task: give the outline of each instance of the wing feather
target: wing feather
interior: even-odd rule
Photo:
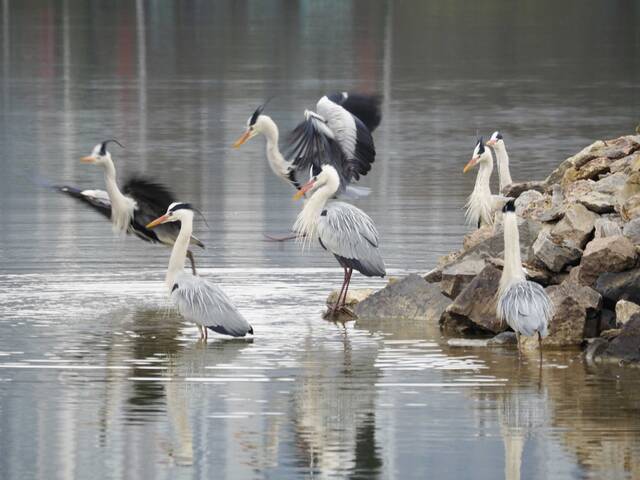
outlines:
[[[538,331],[543,338],[548,334],[548,325],[554,313],[553,305],[549,297],[541,285],[531,281],[524,280],[510,286],[499,296],[497,312],[498,318],[505,321],[515,331],[530,337]]]

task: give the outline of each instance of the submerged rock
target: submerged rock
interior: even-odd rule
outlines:
[[[434,322],[438,321],[446,307],[451,301],[441,293],[439,283],[429,283],[417,274],[411,274],[374,293],[355,306],[355,312],[359,320],[370,321],[395,319],[421,320]]]
[[[559,346],[579,345],[583,341],[585,329],[589,324],[597,321],[602,302],[600,294],[591,288],[571,282],[565,281],[560,285],[548,287],[546,290],[553,303],[555,312],[549,327],[549,335],[544,340],[544,345]]]
[[[604,361],[609,361],[628,363],[636,363],[640,362],[640,314],[635,314],[624,326],[619,333],[608,345],[606,349],[602,352],[598,358]]]
[[[487,345],[490,346],[515,345],[517,344],[517,337],[515,332],[511,331],[504,331],[495,336],[488,340]]]

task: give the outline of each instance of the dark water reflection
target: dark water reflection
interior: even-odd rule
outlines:
[[[1,0],[0,158],[3,226],[0,233],[0,475],[4,478],[500,478],[640,478],[639,371],[619,369],[589,370],[574,352],[546,353],[542,370],[536,358],[518,358],[513,350],[447,349],[437,330],[423,325],[335,326],[319,318],[326,292],[341,281],[332,259],[315,249],[303,255],[296,244],[275,245],[262,240],[262,233],[287,231],[299,207],[291,201],[291,191],[272,176],[264,158],[263,140],[257,138],[238,151],[229,148],[255,106],[275,94],[268,111],[284,130],[292,127],[321,94],[338,89],[382,92],[384,121],[376,136],[380,160],[365,181],[375,193],[359,203],[378,223],[390,272],[422,271],[462,241],[462,206],[474,179],[460,174],[479,129],[484,135],[499,127],[508,139],[515,180],[541,178],[559,161],[594,139],[632,132],[640,110],[640,8],[632,1],[535,1],[265,2],[35,1]],[[256,340],[195,342],[196,332],[167,307],[162,281],[169,251],[114,237],[102,219],[37,185],[46,181],[101,187],[100,173],[77,162],[98,141],[115,135],[127,148],[113,151],[120,172],[141,171],[171,185],[182,198],[201,206],[212,228],[196,227],[208,248],[199,255],[203,274],[217,280],[256,327]],[[357,286],[381,286],[380,281],[357,278]]]

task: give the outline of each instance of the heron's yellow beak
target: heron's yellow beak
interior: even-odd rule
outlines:
[[[311,180],[308,182],[299,189],[293,197],[294,200],[298,200],[303,197],[306,193],[307,192],[312,189],[316,182],[316,180]]]
[[[145,228],[150,229],[151,229],[161,224],[166,222],[168,218],[168,215],[164,215],[152,221],[145,226]]]
[[[472,158],[471,159],[465,166],[463,170],[463,173],[466,173],[472,168],[476,165],[480,157],[478,156]]]
[[[493,146],[497,143],[496,140],[490,140],[492,139],[489,140],[484,144],[488,146]]]
[[[233,145],[234,149],[239,147],[255,135],[251,130],[247,129],[236,141]]]
[[[95,163],[95,157],[91,156],[86,156],[81,158],[80,157],[80,162],[83,163]]]

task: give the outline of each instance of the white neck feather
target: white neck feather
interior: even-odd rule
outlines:
[[[135,202],[131,199],[122,194],[117,184],[115,166],[111,158],[107,158],[106,162],[103,164],[106,189],[111,202],[111,219],[114,231],[121,233],[125,233],[129,227],[132,219],[135,206]]]
[[[176,277],[184,271],[184,265],[193,228],[193,213],[190,211],[184,211],[180,219],[181,225],[180,231],[171,252],[167,273],[165,278],[165,282],[171,293]]]
[[[496,157],[498,166],[499,186],[501,192],[505,187],[513,183],[510,173],[509,163],[509,159],[504,142],[500,142],[495,146]]]
[[[500,294],[513,284],[526,279],[525,273],[522,267],[520,249],[519,234],[517,222],[517,218],[514,212],[508,212],[504,214],[504,265],[499,288]]]
[[[266,139],[266,154],[269,165],[273,172],[277,175],[284,178],[289,181],[287,177],[290,166],[278,148],[279,132],[277,125],[270,117],[263,115],[261,118],[261,131]]]
[[[492,209],[492,196],[490,186],[490,179],[493,168],[493,161],[489,160],[480,163],[474,189],[469,198],[466,206],[467,210],[465,215],[468,224],[476,226],[480,220],[481,224],[489,225],[493,224]]]
[[[328,200],[334,196],[339,186],[339,178],[336,172],[335,176],[331,175],[326,183],[320,187],[306,200],[303,208],[297,217],[293,227],[298,234],[298,238],[303,244],[303,248],[311,243],[317,237],[317,222]]]

